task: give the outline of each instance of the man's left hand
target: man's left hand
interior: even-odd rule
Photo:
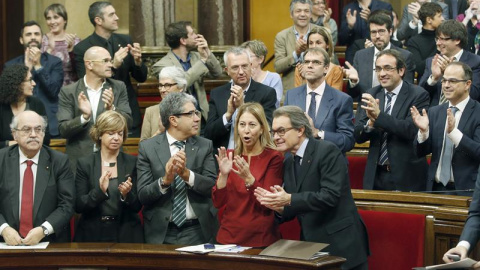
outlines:
[[[451,109],[449,107],[447,110],[447,133],[451,133],[455,128],[455,118]]]
[[[23,240],[22,238],[22,243],[29,246],[38,244],[44,237],[43,228],[41,227],[36,227],[32,229],[31,229],[27,235]]]
[[[105,105],[105,109],[107,110],[111,110],[113,108],[114,96],[112,88],[111,87],[109,88],[104,90],[104,91],[102,94],[102,101],[103,101]]]
[[[273,210],[277,211],[281,208],[283,213],[283,206],[290,205],[291,201],[291,194],[286,193],[284,189],[280,186],[276,185],[271,187],[270,186],[270,191],[259,187],[256,188],[254,193],[258,201],[263,205]]]
[[[371,121],[375,121],[377,119],[380,112],[379,104],[379,100],[374,99],[373,96],[367,93],[363,93],[365,94],[362,94],[362,103],[361,108],[365,110],[367,115]]]
[[[202,62],[206,62],[211,52],[209,49],[208,44],[206,40],[203,35],[197,34],[197,38],[194,40],[198,43],[197,44],[198,51],[201,57]]]
[[[129,44],[127,46],[129,50],[131,55],[133,56],[134,60],[136,66],[141,66],[142,62],[142,57],[141,48],[139,43],[133,43],[133,46]]]

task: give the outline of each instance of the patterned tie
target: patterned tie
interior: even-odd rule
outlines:
[[[451,175],[451,163],[453,151],[454,146],[452,141],[447,135],[446,131],[445,129],[445,134],[443,150],[443,154],[440,165],[441,166],[440,177],[440,182],[445,186],[447,185],[450,179]],[[458,108],[454,107],[450,107],[453,114],[455,117],[455,114],[458,110]]]
[[[383,131],[381,149],[380,153],[381,153],[379,160],[379,164],[381,165],[385,165],[386,164],[388,160],[388,156],[387,141],[388,133]],[[386,113],[390,115],[391,113],[391,103],[393,95],[396,95],[393,93],[389,92],[388,91],[386,95],[387,99],[387,103],[386,107],[385,112]]]
[[[311,95],[311,100],[310,105],[308,110],[308,114],[311,119],[312,119],[313,123],[315,123],[316,113],[316,96],[318,94],[312,91],[313,92],[308,93]]]
[[[185,223],[186,219],[186,199],[187,201],[186,192],[186,185],[184,180],[178,175],[176,175],[174,180],[175,186],[173,202],[172,220],[174,224],[180,227]],[[186,143],[181,141],[177,141],[173,143],[180,151]]]
[[[26,160],[27,166],[25,170],[24,175],[22,192],[21,211],[19,232],[22,237],[26,237],[28,233],[33,227],[33,184],[34,186],[33,179],[33,172],[31,167],[34,161],[30,160]]]

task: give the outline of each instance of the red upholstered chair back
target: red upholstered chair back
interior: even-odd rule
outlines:
[[[349,171],[350,183],[351,189],[363,189],[363,179],[366,165],[367,161],[367,155],[362,155],[364,156],[347,156],[347,157],[349,164]]]
[[[395,270],[401,270],[410,269],[424,265],[425,215],[385,212],[364,210],[358,210],[363,219],[367,228],[369,236],[369,242],[371,254],[368,259],[369,267],[370,270],[384,269]]]

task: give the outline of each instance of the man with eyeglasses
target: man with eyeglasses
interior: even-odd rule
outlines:
[[[361,105],[357,110],[355,126],[355,139],[357,143],[364,143],[370,141],[368,156],[363,180],[363,189],[375,190],[425,191],[426,186],[427,162],[425,157],[415,157],[412,145],[418,130],[412,122],[409,109],[413,106],[421,109],[428,108],[429,100],[428,94],[424,89],[402,79],[405,72],[405,62],[398,50],[390,49],[379,52],[375,65],[375,72],[380,85],[370,89],[367,93],[362,94]]]
[[[353,109],[353,101],[350,96],[327,85],[325,81],[325,77],[330,63],[330,58],[327,52],[320,48],[309,48],[304,55],[304,76],[308,84],[289,90],[286,95],[284,105],[294,105],[300,107],[303,111],[307,113],[313,132],[314,138],[329,141],[335,144],[344,154],[353,148],[355,143],[353,133],[354,127],[353,122],[354,118]]]
[[[372,13],[368,19],[368,24],[370,32],[371,40],[374,46],[357,51],[355,54],[353,62],[353,69],[351,68],[350,63],[345,63],[349,69],[345,70],[345,74],[349,81],[347,89],[348,94],[354,98],[359,98],[362,94],[367,92],[370,88],[378,86],[380,84],[374,71],[375,65],[375,61],[379,52],[388,49],[394,49],[400,52],[406,63],[406,69],[403,75],[405,81],[413,83],[415,66],[411,53],[401,48],[394,46],[390,41],[393,24],[391,17],[384,12],[378,11]]]
[[[205,137],[213,141],[214,149],[215,153],[222,146],[228,149],[234,149],[234,129],[237,109],[245,102],[257,102],[261,104],[264,109],[267,120],[271,124],[272,118],[272,114],[276,107],[277,96],[275,89],[255,81],[251,77],[251,64],[248,50],[240,47],[232,47],[224,53],[225,70],[232,80],[228,83],[212,90],[210,95],[208,120],[205,129]]]
[[[0,186],[5,187],[0,189],[0,240],[10,246],[29,245],[35,245],[41,241],[54,242],[70,242],[70,219],[74,213],[74,177],[69,167],[66,155],[56,151],[46,146],[42,146],[42,142],[45,135],[46,121],[43,117],[32,111],[24,111],[14,117],[10,126],[15,140],[18,144],[0,150]]]
[[[118,29],[118,22],[119,18],[114,7],[110,2],[102,1],[98,1],[91,4],[88,11],[89,20],[95,28],[93,33],[74,47],[75,63],[75,67],[78,77],[81,78],[85,75],[87,67],[84,64],[84,56],[87,50],[93,46],[97,46],[105,48],[109,53],[112,60],[112,73],[110,76],[125,83],[128,96],[128,101],[131,111],[133,122],[129,129],[129,135],[132,137],[140,137],[141,121],[141,115],[136,92],[132,85],[131,76],[138,82],[145,82],[147,78],[148,72],[146,65],[142,60],[141,48],[139,43],[134,43],[130,36],[115,33]]]
[[[95,46],[88,49],[85,53],[84,63],[86,68],[86,74],[76,82],[62,88],[59,95],[59,109],[57,115],[59,122],[59,129],[62,137],[67,139],[66,146],[66,152],[69,157],[72,169],[75,171],[77,158],[89,155],[98,150],[89,135],[90,129],[99,115],[105,111],[110,110],[115,110],[119,112],[126,118],[128,126],[131,127],[132,123],[132,117],[128,99],[126,85],[121,81],[111,79],[113,62],[108,51],[101,47]]]
[[[427,191],[441,191],[449,194],[471,196],[473,193],[466,191],[475,189],[475,182],[478,172],[480,156],[478,149],[480,149],[480,104],[471,98],[469,93],[471,89],[473,72],[469,66],[461,62],[452,62],[446,68],[441,83],[443,92],[447,102],[429,109],[428,111],[413,107],[411,111],[412,119],[419,130],[415,142],[416,152],[419,157],[432,154],[428,177]]]
[[[45,107],[48,119],[48,126],[50,138],[59,138],[58,121],[56,115],[58,108],[58,95],[63,83],[64,76],[63,67],[61,59],[46,52],[42,53],[41,50],[42,31],[40,25],[34,21],[27,21],[22,28],[20,38],[20,42],[24,48],[24,54],[13,59],[5,63],[5,67],[14,64],[21,64],[27,66],[30,70],[35,85],[33,95],[41,100]]]
[[[165,30],[165,39],[168,45],[171,49],[165,56],[153,65],[152,70],[155,75],[159,74],[163,68],[171,66],[176,66],[183,69],[187,75],[187,86],[186,91],[196,98],[198,109],[202,112],[202,116],[200,134],[203,135],[209,111],[207,96],[203,82],[205,78],[216,78],[222,74],[222,69],[220,64],[216,57],[210,50],[207,42],[203,35],[196,33],[192,26],[191,22],[183,21],[171,23]]]
[[[205,243],[214,243],[218,224],[216,213],[212,213],[213,206],[211,198],[211,190],[215,183],[217,177],[214,159],[212,142],[207,139],[197,136],[201,114],[196,108],[196,101],[194,97],[182,92],[176,92],[168,95],[160,104],[160,111],[161,119],[166,131],[150,139],[142,141],[139,146],[139,152],[137,164],[138,178],[137,188],[139,201],[144,205],[144,211],[145,243],[160,244],[193,245]]]
[[[475,100],[480,101],[480,56],[474,54],[468,51],[463,49],[467,44],[468,40],[467,31],[464,25],[460,22],[453,20],[448,20],[441,23],[436,32],[436,42],[438,53],[426,60],[425,70],[419,84],[430,93],[431,107],[445,103],[447,100],[442,91],[441,79],[443,78],[444,72],[446,67],[449,63],[459,61],[465,63],[471,68],[473,73],[472,82],[470,89],[470,97]]]
[[[265,189],[259,187],[255,189],[254,193],[260,204],[277,212],[277,221],[284,222],[297,218],[301,228],[301,241],[328,243],[328,247],[324,250],[334,256],[339,256],[347,259],[340,269],[350,269],[361,270],[368,269],[367,256],[369,255],[368,236],[365,226],[358,212],[352,196],[347,173],[348,169],[341,152],[335,145],[327,141],[314,139],[310,123],[303,110],[296,106],[283,106],[274,111],[274,118],[271,131],[278,151],[285,152],[284,169],[284,187],[276,186]]]

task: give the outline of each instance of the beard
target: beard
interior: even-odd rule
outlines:
[[[41,43],[35,40],[33,40],[31,41],[26,44],[24,44],[24,47],[27,48],[36,47],[40,49],[41,45],[39,44]]]

